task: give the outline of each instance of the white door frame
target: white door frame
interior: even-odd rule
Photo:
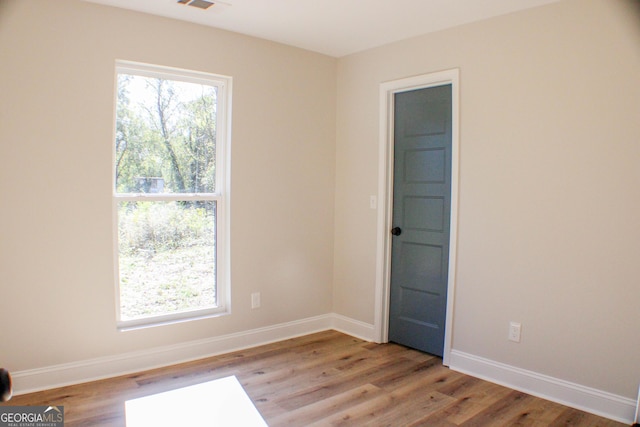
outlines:
[[[394,112],[394,94],[401,92],[448,84],[452,84],[452,149],[450,235],[447,298],[443,360],[444,365],[449,365],[452,341],[457,244],[459,176],[459,68],[411,77],[382,83],[380,87],[379,146],[379,172],[378,195],[379,205],[377,222],[376,286],[374,324],[374,340],[379,343],[388,343],[391,248],[390,230],[392,226],[393,190]]]

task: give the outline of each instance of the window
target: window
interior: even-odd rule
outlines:
[[[116,224],[117,322],[120,329],[210,316],[224,313],[229,309],[228,274],[228,252],[226,219],[228,210],[228,139],[231,81],[229,77],[127,62],[116,62],[117,79],[114,157],[114,213]]]

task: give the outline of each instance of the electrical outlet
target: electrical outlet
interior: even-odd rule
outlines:
[[[259,308],[261,305],[261,297],[259,292],[257,292],[251,294],[251,308],[254,309]]]
[[[509,330],[508,339],[511,341],[519,343],[521,339],[521,323],[511,321],[509,325]]]

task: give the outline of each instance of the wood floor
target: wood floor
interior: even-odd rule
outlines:
[[[380,345],[366,342],[334,331],[329,331],[193,362],[120,377],[15,397],[8,403],[12,405],[65,405],[65,426],[125,426],[124,401],[232,375],[236,376],[269,426],[325,426],[329,425],[360,426],[588,426],[608,427],[624,425],[502,387],[452,371],[442,365],[441,359],[393,344]]]

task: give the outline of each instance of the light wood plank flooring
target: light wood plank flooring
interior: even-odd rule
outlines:
[[[65,405],[66,426],[124,426],[124,401],[131,399],[228,376],[235,375],[270,426],[454,426],[578,426],[603,427],[624,425],[499,386],[452,371],[442,365],[441,359],[393,344],[380,345],[366,342],[334,331],[327,331],[298,338],[192,362],[115,378],[13,397],[9,405]]]

